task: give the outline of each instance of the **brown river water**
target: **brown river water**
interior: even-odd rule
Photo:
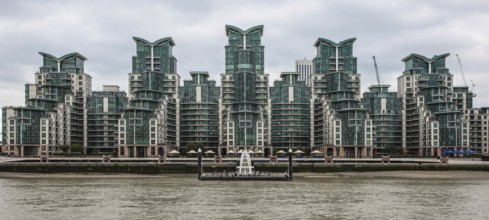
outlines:
[[[32,174],[0,173],[0,219],[176,219],[489,219],[489,173],[479,172],[371,172],[373,173],[296,174],[292,182],[202,182],[197,180],[195,175],[128,175]]]

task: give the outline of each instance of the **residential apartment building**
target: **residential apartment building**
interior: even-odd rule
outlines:
[[[377,85],[372,85],[369,87],[367,92],[363,93],[362,102],[362,106],[367,112],[368,117],[372,120],[373,126],[373,143],[374,155],[378,153],[383,153],[388,148],[402,148],[402,108],[401,99],[397,96],[397,92],[390,92],[388,89],[391,85],[379,84]]]
[[[180,95],[180,147],[185,147],[192,144],[201,144],[209,148],[216,148],[219,144],[219,87],[216,86],[216,80],[209,80],[209,73],[204,71],[192,71],[190,74],[192,78],[191,80],[184,80],[184,85],[179,89]]]
[[[314,120],[311,124],[311,146],[321,150],[329,155],[341,157],[371,157],[373,150],[372,136],[373,134],[373,127],[372,120],[367,117],[366,110],[361,106],[360,83],[360,74],[357,73],[357,58],[353,56],[353,45],[355,38],[345,40],[338,43],[332,41],[328,39],[319,38],[314,45],[317,47],[317,55],[313,60],[315,73],[312,77],[311,94],[311,109],[313,109]]]
[[[440,156],[442,149],[467,149],[469,146],[469,122],[464,116],[463,109],[467,108],[467,103],[471,103],[472,97],[466,97],[470,100],[460,101],[454,101],[452,96],[454,93],[453,80],[453,76],[446,67],[446,59],[450,54],[438,55],[428,58],[418,54],[410,54],[402,60],[405,64],[405,70],[402,75],[398,79],[398,96],[402,99],[403,119],[403,148],[406,153],[423,156]]]
[[[147,157],[166,154],[169,149],[176,149],[179,144],[179,97],[178,99],[180,78],[176,71],[176,59],[172,53],[172,49],[175,44],[173,40],[169,37],[160,39],[152,43],[141,38],[133,37],[136,44],[136,56],[132,56],[132,72],[128,74],[129,78],[129,106],[125,109],[121,119],[119,119],[118,134],[118,144],[119,148],[118,155],[121,157]]]
[[[71,53],[58,58],[42,52],[43,63],[31,84],[25,84],[25,106],[16,107],[10,106],[2,107],[3,151],[14,156],[32,156],[49,155],[60,150],[63,145],[84,147],[85,153],[114,152],[120,157],[154,157],[167,154],[172,149],[183,151],[187,145],[202,144],[224,156],[230,151],[237,152],[243,147],[269,155],[281,148],[306,147],[336,157],[373,157],[389,148],[399,148],[406,154],[420,156],[440,156],[443,150],[471,150],[488,153],[489,108],[473,108],[474,95],[467,86],[454,86],[453,76],[445,65],[449,54],[436,55],[430,58],[417,54],[410,54],[402,60],[405,66],[403,73],[398,79],[397,92],[389,91],[390,85],[372,85],[362,96],[360,86],[361,76],[357,71],[357,60],[353,52],[354,37],[337,43],[321,37],[315,42],[316,54],[313,60],[297,60],[295,72],[282,72],[279,79],[269,86],[270,75],[265,73],[264,60],[265,54],[261,39],[265,30],[262,25],[243,30],[226,24],[225,72],[220,75],[221,87],[204,71],[192,71],[181,87],[177,69],[177,61],[173,54],[174,40],[169,37],[152,42],[134,36],[136,52],[132,59],[132,69],[128,76],[128,94],[114,85],[104,86],[103,91],[92,91],[92,77],[85,73],[84,63],[87,59],[79,53]]]
[[[303,147],[308,148],[310,145],[310,123],[311,119],[310,108],[310,91],[305,82],[300,80],[299,81],[300,73],[294,72],[281,72],[281,80],[275,80],[273,86],[271,89],[271,99],[272,107],[271,120],[272,124],[271,129],[272,144],[273,148],[286,150],[292,147]]]
[[[118,140],[118,121],[121,117],[124,110],[127,106],[128,100],[126,92],[120,90],[118,85],[103,85],[103,91],[93,91],[91,96],[88,99],[87,116],[88,114],[87,127],[87,154],[102,152],[110,153],[117,152]]]
[[[264,146],[270,145],[270,111],[271,109],[269,96],[268,75],[264,73],[264,46],[261,45],[261,39],[263,32],[263,25],[255,26],[246,30],[241,29],[230,25],[226,25],[226,34],[228,38],[228,45],[225,46],[225,73],[221,75],[221,93],[219,109],[220,147],[219,152],[226,152],[230,150],[236,152],[238,146],[243,146],[264,151]]]
[[[43,58],[43,64],[35,75],[35,83],[25,85],[25,107],[4,107],[2,112],[3,132],[3,140],[6,144],[7,154],[15,156],[38,156],[42,154],[47,155],[56,151],[63,145],[72,145],[87,146],[87,113],[85,110],[87,107],[87,99],[91,94],[91,76],[84,72],[84,61],[87,59],[79,53],[73,53],[67,54],[59,58],[46,53],[39,52]]]

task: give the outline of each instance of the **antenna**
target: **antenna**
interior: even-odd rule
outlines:
[[[379,85],[381,84],[379,76],[378,66],[377,65],[375,56],[372,57],[372,58],[374,62],[374,64],[376,75],[378,85]]]

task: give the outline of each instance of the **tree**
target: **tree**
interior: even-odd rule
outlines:
[[[62,151],[66,153],[67,152],[69,152],[70,148],[70,146],[68,145],[61,145],[60,148]]]
[[[74,153],[81,153],[83,152],[83,148],[81,144],[72,144],[71,147],[71,152]]]
[[[186,150],[187,152],[191,150],[197,151],[198,149],[196,144],[192,143],[187,143],[185,147],[186,147]]]

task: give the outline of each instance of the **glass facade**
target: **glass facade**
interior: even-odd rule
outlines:
[[[18,156],[45,155],[60,151],[62,145],[80,145],[89,153],[100,151],[117,151],[119,157],[150,157],[165,154],[170,150],[189,145],[201,143],[208,147],[218,147],[218,154],[224,155],[230,150],[237,152],[238,148],[245,146],[257,152],[261,149],[265,156],[273,154],[273,148],[309,147],[334,157],[371,157],[390,147],[401,147],[406,154],[421,156],[440,156],[443,149],[460,150],[470,149],[485,153],[489,152],[489,108],[473,108],[474,95],[468,86],[454,86],[454,79],[446,65],[447,53],[428,58],[418,54],[410,54],[402,60],[406,68],[398,79],[397,92],[388,92],[389,85],[373,85],[361,96],[360,91],[360,76],[357,72],[357,59],[353,54],[354,37],[337,43],[321,37],[315,42],[316,54],[313,60],[297,60],[296,72],[284,72],[271,88],[264,68],[264,47],[260,41],[265,29],[261,24],[245,30],[226,24],[225,29],[228,42],[225,48],[225,72],[220,75],[221,87],[216,86],[215,80],[210,80],[208,72],[198,71],[190,72],[192,79],[186,80],[180,87],[180,77],[177,72],[177,61],[173,54],[174,41],[169,37],[152,42],[134,36],[136,51],[132,59],[132,70],[128,75],[128,93],[120,91],[117,86],[105,86],[103,91],[92,91],[91,76],[84,72],[85,57],[77,52],[58,57],[42,52],[42,65],[35,74],[34,82],[25,85],[25,107],[3,107],[3,141],[7,153]]]
[[[112,152],[116,151],[118,143],[117,144],[118,128],[118,121],[122,115],[123,111],[127,107],[128,101],[126,93],[122,91],[119,91],[119,86],[104,86],[104,91],[93,91],[92,96],[88,98],[88,103],[87,116],[88,114],[87,127],[88,144],[87,146],[88,154],[98,152]]]
[[[272,112],[271,117],[271,130],[272,146],[279,148],[300,147],[309,147],[310,145],[310,91],[305,81],[299,80],[299,73],[293,72],[286,72],[281,74],[281,80],[274,81],[274,85],[271,89]]]
[[[270,124],[268,118],[270,108],[268,100],[268,75],[264,73],[264,46],[261,45],[261,37],[263,33],[263,26],[257,26],[244,30],[230,25],[226,25],[226,32],[228,39],[228,44],[225,48],[226,72],[222,77],[222,97],[223,103],[220,107],[221,126],[221,145],[230,146],[263,146],[269,144],[269,138],[268,133]]]
[[[133,72],[129,73],[129,105],[124,111],[122,119],[119,122],[119,156],[126,157],[141,157],[156,156],[158,151],[160,155],[163,150],[157,149],[165,146],[179,146],[179,140],[178,103],[178,96],[179,82],[180,78],[176,72],[176,59],[172,54],[172,48],[175,44],[171,38],[162,38],[152,43],[146,40],[140,38],[134,37],[136,44],[136,56],[132,57],[133,68]]]
[[[43,59],[43,65],[35,75],[35,83],[25,85],[25,103],[26,107],[6,107],[3,109],[9,113],[4,115],[6,122],[15,126],[8,126],[9,130],[8,135],[8,144],[12,143],[7,149],[13,148],[11,154],[18,156],[48,154],[58,150],[60,145],[75,145],[86,146],[87,144],[85,135],[87,115],[84,110],[87,106],[87,98],[91,93],[91,78],[88,74],[84,73],[84,61],[87,59],[79,53],[71,53],[58,58],[46,53],[40,52]]]
[[[403,117],[403,137],[406,141],[403,144],[406,153],[417,155],[432,155],[431,148],[436,147],[451,147],[456,146],[465,147],[469,146],[468,135],[461,135],[464,131],[462,126],[467,126],[468,122],[463,116],[464,110],[473,104],[471,94],[461,101],[458,97],[452,100],[453,94],[460,94],[460,89],[454,90],[453,83],[453,76],[445,66],[447,58],[449,54],[438,55],[428,58],[418,54],[411,54],[402,60],[405,64],[405,70],[402,76],[398,78],[398,92],[402,98],[402,103],[406,113]]]
[[[390,147],[401,149],[402,147],[402,108],[401,99],[397,96],[397,92],[389,92],[388,89],[391,85],[371,85],[368,92],[363,93],[362,101],[362,105],[366,110],[369,117],[373,122],[373,142],[375,154],[383,151],[387,148],[392,148]]]
[[[209,74],[205,72],[194,71],[189,73],[193,78],[190,80],[184,80],[184,85],[180,89],[180,146],[185,147],[191,144],[196,144],[201,143],[207,147],[217,147],[219,143],[219,88],[214,80],[209,80]]]
[[[357,59],[353,55],[353,45],[355,38],[349,39],[336,43],[324,38],[319,38],[316,42],[317,54],[313,61],[315,72],[313,79],[314,109],[315,115],[313,131],[314,129],[314,145],[318,147],[327,147],[331,148],[335,151],[337,156],[353,157],[370,156],[372,141],[371,131],[366,127],[367,121],[366,111],[361,107],[360,96],[360,74],[357,73]]]

